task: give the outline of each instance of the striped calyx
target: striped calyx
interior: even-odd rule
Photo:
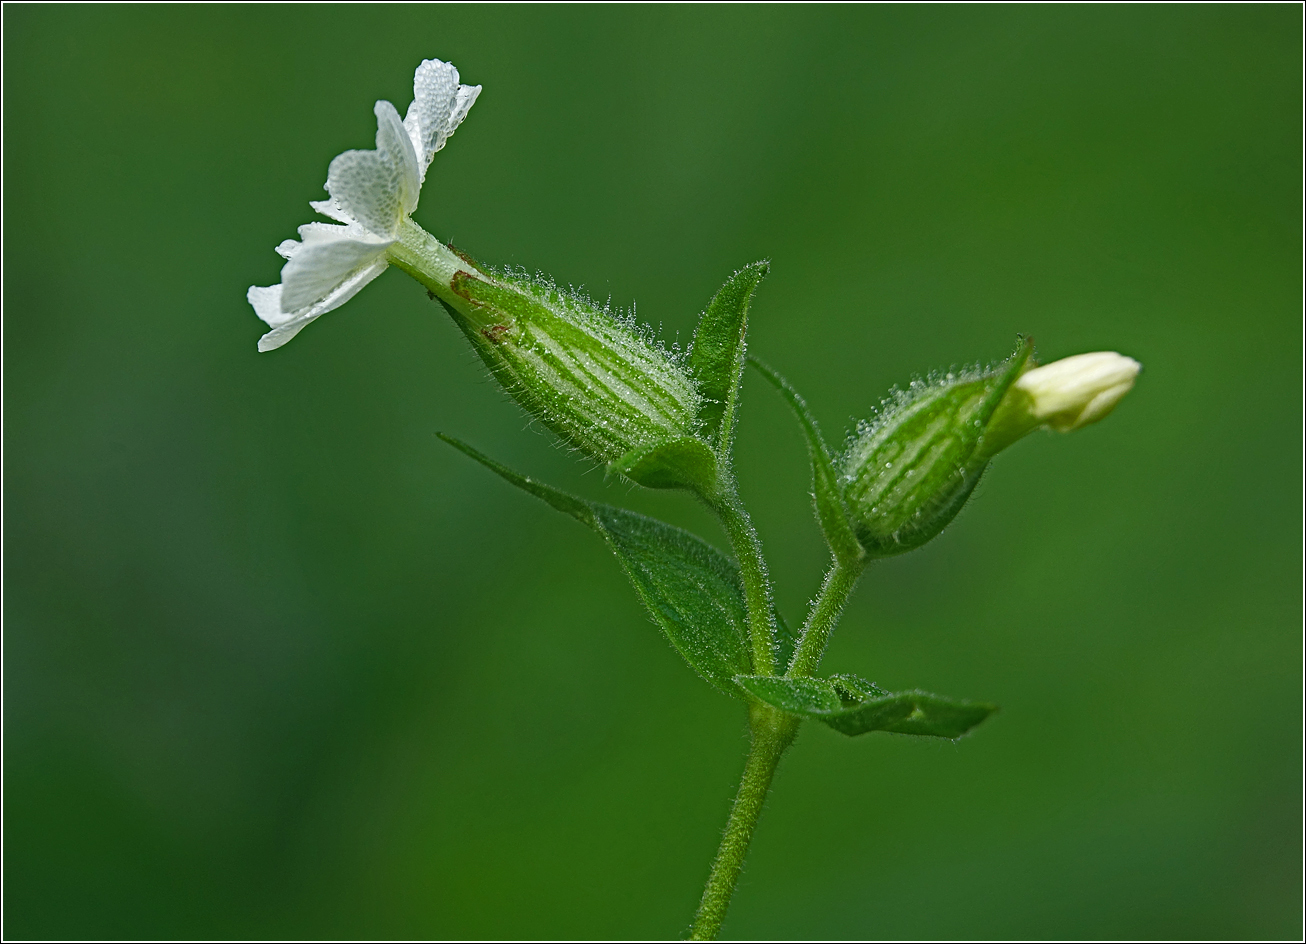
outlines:
[[[449,285],[451,294],[438,293],[453,317],[499,382],[526,409],[573,448],[640,482],[640,459],[672,446],[711,455],[692,435],[701,396],[680,359],[660,347],[632,319],[616,316],[578,295],[524,275],[493,273],[471,265],[454,273]],[[681,487],[692,483],[647,481],[653,487]]]
[[[937,535],[957,515],[978,482],[991,456],[982,447],[986,429],[1000,403],[1027,363],[1031,345],[1024,343],[1012,358],[997,367],[913,382],[906,391],[898,392],[873,421],[862,422],[835,464],[857,538],[871,557],[889,556],[916,548]]]

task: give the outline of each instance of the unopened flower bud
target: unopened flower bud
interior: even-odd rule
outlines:
[[[838,463],[842,487],[856,536],[870,556],[887,556],[916,548],[938,534],[960,511],[993,456],[1041,425],[1067,432],[1103,419],[1132,387],[1141,368],[1137,361],[1109,351],[1079,355],[1036,368],[1029,368],[1030,346],[1027,341],[1011,359],[996,369],[913,382],[907,391],[899,393],[873,422],[861,424]]]
[[[1113,352],[1097,352],[1068,357],[1029,371],[1020,377],[1014,385],[1015,390],[1029,396],[1031,413],[1046,425],[1058,431],[1070,431],[1098,421],[1107,415],[1132,387],[1141,368],[1140,362]]]
[[[1028,370],[1017,379],[995,412],[982,449],[985,455],[992,456],[1028,433],[1042,426],[1061,432],[1073,431],[1103,419],[1132,388],[1142,366],[1138,361],[1114,352],[1094,352],[1069,357]]]

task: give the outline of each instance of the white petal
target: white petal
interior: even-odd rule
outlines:
[[[271,327],[275,327],[289,320],[294,316],[282,312],[281,307],[282,286],[278,284],[267,287],[251,286],[247,292],[247,300],[255,310],[258,317]]]
[[[394,241],[371,238],[357,238],[345,234],[348,228],[319,224],[308,224],[300,229],[305,241],[281,270],[283,290],[281,302],[283,312],[295,312],[311,306],[328,297],[359,270],[371,265],[379,259],[384,262],[385,251]],[[326,230],[340,230],[338,235]]]
[[[459,72],[451,64],[436,60],[424,60],[416,70],[414,80],[414,99],[406,113],[404,124],[413,141],[420,170],[420,178],[424,181],[426,171],[435,153],[443,147],[447,139],[463,120],[480,91],[480,86],[459,85]]]
[[[247,296],[260,317],[274,328],[261,337],[258,343],[258,351],[263,352],[275,349],[285,344],[309,323],[324,314],[341,306],[386,269],[389,263],[383,258],[356,272],[325,298],[306,309],[289,314],[278,311],[272,316],[279,320],[274,321],[265,316],[265,311],[272,304],[279,306],[282,285],[265,288],[251,287]]]
[[[351,150],[338,155],[330,164],[327,187],[335,207],[374,233],[389,237],[396,233],[401,218],[415,208],[420,190],[420,174],[412,144],[393,106],[388,102],[378,100],[375,109],[378,122],[377,149],[373,151]]]
[[[345,225],[328,224],[314,221],[300,226],[296,229],[304,243],[312,243],[348,239],[360,241],[378,241],[378,237],[374,236],[358,223],[352,223]]]
[[[404,126],[411,136],[420,165],[424,170],[435,151],[434,141],[444,131],[459,85],[459,75],[457,69],[450,64],[439,60],[424,60],[416,69],[414,77],[414,98],[405,115]]]
[[[299,248],[301,244],[295,240],[287,239],[278,245],[275,251],[288,261]]]
[[[378,101],[374,109],[378,122],[378,131],[376,140],[378,152],[386,153],[401,163],[401,197],[406,215],[416,208],[421,186],[421,172],[413,143],[402,122],[395,107],[389,101]]]
[[[310,205],[315,212],[346,224],[357,222],[331,199],[319,201],[310,201]],[[324,185],[324,189],[329,188],[329,182]]]
[[[1028,395],[1032,415],[1058,431],[1070,431],[1097,421],[1106,416],[1132,387],[1141,369],[1139,362],[1114,352],[1095,352],[1065,358],[1029,371],[1019,378],[1014,386]]]
[[[482,90],[481,86],[472,86],[460,85],[454,104],[448,120],[445,132],[445,139],[451,136],[464,119]],[[442,140],[440,147],[444,144]]]

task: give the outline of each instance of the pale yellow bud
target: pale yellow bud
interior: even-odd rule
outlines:
[[[1098,421],[1107,415],[1132,387],[1141,368],[1140,362],[1114,352],[1095,352],[1068,357],[1025,372],[1012,387],[1028,396],[1028,408],[1037,422],[1062,432],[1074,430]]]

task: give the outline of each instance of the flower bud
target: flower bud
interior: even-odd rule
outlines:
[[[1030,345],[1026,341],[1012,358],[992,370],[967,372],[913,382],[906,391],[897,392],[873,421],[861,423],[836,465],[856,536],[870,556],[888,556],[916,548],[937,535],[957,514],[977,484],[990,456],[979,450],[991,418],[1030,357]]]
[[[1132,387],[1141,368],[1137,361],[1109,351],[1080,355],[1030,369],[1030,344],[1026,341],[1012,358],[997,368],[914,382],[906,392],[899,392],[873,422],[861,424],[838,462],[841,484],[858,539],[870,556],[887,556],[916,548],[938,534],[960,511],[993,456],[1039,426],[1067,432],[1103,419]]]
[[[1066,432],[1094,423],[1106,416],[1132,387],[1141,368],[1140,362],[1113,352],[1098,352],[1068,357],[1027,372],[1016,381],[1015,390],[1028,396],[1032,415],[1055,430]]]
[[[470,265],[452,276],[446,307],[504,388],[525,408],[569,444],[591,457],[629,473],[620,460],[678,443],[692,436],[700,400],[698,389],[679,359],[659,346],[635,322],[596,308],[589,300],[540,281],[515,275],[489,274]],[[706,445],[700,450],[711,459]]]
[[[1142,366],[1136,360],[1113,352],[1093,352],[1069,357],[1028,370],[1017,379],[994,414],[982,449],[990,457],[1041,425],[1063,433],[1076,430],[1104,418],[1133,386]]]

